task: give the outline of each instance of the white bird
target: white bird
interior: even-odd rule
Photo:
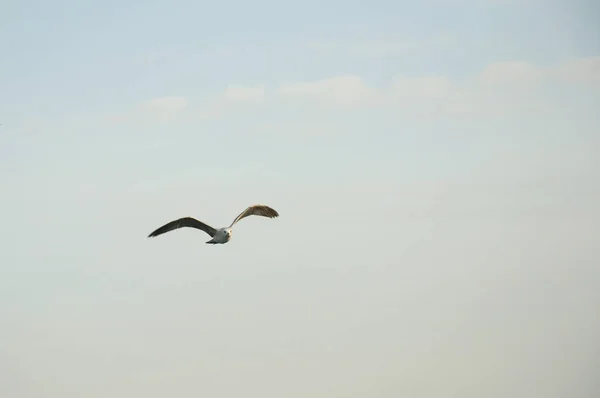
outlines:
[[[212,237],[212,239],[206,242],[208,244],[223,244],[228,242],[231,238],[233,225],[240,220],[248,216],[254,215],[272,218],[280,216],[277,211],[265,205],[258,204],[250,206],[237,216],[231,224],[227,227],[220,228],[216,229],[202,222],[191,217],[185,217],[170,222],[152,232],[148,237],[154,237],[178,228],[186,227],[190,227],[202,230]]]

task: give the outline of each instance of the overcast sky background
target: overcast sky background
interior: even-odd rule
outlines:
[[[590,398],[599,396],[600,346],[600,207],[600,6],[595,1],[487,0],[242,2],[108,0],[104,2],[3,0],[0,4],[0,291],[0,396],[9,398],[252,397],[333,397]],[[239,212],[252,203],[268,203],[280,212],[279,219],[247,218],[237,224],[229,244],[210,247],[203,231],[179,230],[151,240],[145,237],[157,227],[180,216],[193,216],[216,227],[228,225]]]

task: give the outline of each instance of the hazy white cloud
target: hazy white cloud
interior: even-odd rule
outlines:
[[[167,96],[165,97],[160,97],[141,102],[131,110],[116,114],[107,115],[107,121],[118,124],[123,123],[143,124],[160,122],[169,122],[177,119],[181,116],[188,106],[189,102],[187,98],[182,96]]]
[[[228,87],[227,87],[221,95],[220,100],[227,103],[237,103],[241,102],[248,103],[259,103],[263,101],[265,97],[265,90],[264,86],[247,87],[243,86],[233,85]]]
[[[362,107],[374,107],[396,109],[400,106],[403,114],[410,113],[418,114],[420,110],[430,111],[434,109],[437,113],[446,115],[499,116],[512,111],[525,111],[546,109],[558,103],[544,92],[544,88],[557,83],[588,85],[596,85],[600,80],[600,57],[573,60],[554,67],[541,67],[521,61],[500,62],[488,65],[479,73],[463,80],[455,80],[442,76],[410,76],[397,75],[386,87],[373,87],[357,76],[343,75],[311,82],[285,83],[277,89],[278,94],[288,99],[309,99],[308,103],[315,106]]]
[[[389,93],[393,100],[410,101],[417,99],[422,100],[433,100],[447,98],[455,87],[453,83],[448,78],[442,77],[413,77],[397,76],[392,81]]]
[[[600,80],[600,56],[594,56],[569,60],[557,65],[546,67],[537,66],[527,62],[519,61],[500,62],[492,64],[485,68],[480,74],[476,76],[477,82],[484,85],[510,85],[516,88],[525,85],[529,85],[543,83],[570,83],[597,84]]]
[[[109,117],[113,122],[122,123],[136,123],[140,124],[160,122],[172,122],[185,117],[191,120],[199,118],[202,120],[222,118],[228,114],[261,105],[265,100],[266,92],[264,86],[252,86],[230,85],[218,94],[201,104],[192,106],[188,98],[181,96],[169,96],[156,98],[142,102],[129,112]]]
[[[200,115],[200,119],[219,119],[225,117],[227,114],[245,109],[256,107],[262,105],[265,100],[266,92],[264,86],[251,86],[231,85],[201,106]]]
[[[474,78],[476,83],[483,86],[510,85],[516,88],[541,82],[544,76],[544,74],[542,70],[529,63],[521,61],[512,61],[510,62],[500,62],[489,65],[478,75]]]
[[[570,83],[584,84],[596,87],[600,84],[600,56],[592,56],[594,57],[589,57],[577,59],[567,62],[557,67],[550,69],[548,74],[551,78]]]
[[[183,110],[188,104],[187,98],[179,96],[167,96],[169,97],[156,98],[143,103],[139,106],[139,110],[153,114],[161,118],[169,118]]]
[[[339,127],[332,123],[320,122],[282,123],[263,123],[252,128],[252,132],[260,134],[270,135],[271,134],[278,135],[282,133],[288,135],[294,135],[306,137],[307,136],[318,136],[331,135],[337,133]]]
[[[286,83],[281,85],[277,90],[277,94],[282,98],[287,99],[300,99],[309,101],[313,103],[333,105],[349,106],[366,105],[378,99],[379,93],[377,89],[367,86],[360,77],[351,75],[342,75],[311,82]]]
[[[520,61],[500,62],[489,65],[478,74],[456,86],[445,109],[452,113],[467,114],[485,116],[505,115],[510,112],[530,111],[541,111],[546,112],[563,106],[563,97],[552,94],[552,90],[558,84],[574,85],[590,87],[598,83],[597,73],[600,57],[572,60],[555,66],[543,67]]]
[[[271,110],[273,106],[290,106],[296,109],[330,110],[334,108],[343,109],[374,109],[385,110],[403,117],[415,117],[428,116],[434,111],[437,115],[451,117],[492,117],[506,115],[511,112],[518,112],[540,110],[546,111],[559,104],[559,98],[548,96],[544,89],[554,84],[564,84],[595,88],[600,82],[600,56],[569,61],[552,67],[541,67],[524,61],[509,61],[490,64],[474,75],[462,80],[454,80],[444,76],[413,76],[397,75],[386,85],[379,87],[373,86],[357,75],[342,75],[329,77],[314,81],[286,82],[269,90],[263,85],[250,86],[232,85],[196,108],[191,118],[198,116],[201,120],[218,119],[248,111],[257,112],[262,108]],[[170,96],[150,100],[139,105],[131,115],[138,121],[171,121],[190,108],[186,97]],[[331,123],[325,128],[305,128],[314,131],[332,131]]]

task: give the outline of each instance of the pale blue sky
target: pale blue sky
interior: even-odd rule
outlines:
[[[121,2],[7,1],[0,3],[0,215],[0,396],[24,398],[211,396],[306,397],[593,397],[600,392],[593,369],[598,369],[600,229],[600,112],[600,6],[593,1],[473,0],[406,2],[208,2],[126,1]],[[227,225],[246,205],[262,202],[274,206],[282,216],[274,220],[247,218],[238,224],[228,245],[209,247],[204,233],[182,229],[149,241],[147,234],[167,221],[189,214],[217,227]]]

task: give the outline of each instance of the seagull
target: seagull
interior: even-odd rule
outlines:
[[[170,222],[157,229],[148,235],[149,238],[154,237],[179,228],[188,227],[199,229],[210,235],[212,239],[206,242],[208,244],[222,244],[226,243],[231,239],[232,229],[235,223],[246,217],[253,215],[274,218],[279,216],[277,211],[265,205],[259,204],[248,206],[242,213],[237,216],[229,226],[216,229],[192,217],[184,217]]]

